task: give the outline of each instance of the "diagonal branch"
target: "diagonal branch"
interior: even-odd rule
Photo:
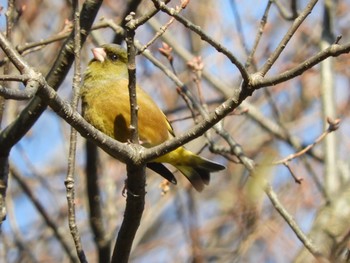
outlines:
[[[182,16],[176,13],[174,9],[172,8],[167,7],[165,3],[159,0],[152,0],[152,1],[156,7],[157,8],[171,16],[175,17],[174,18],[192,31],[200,36],[202,40],[206,41],[208,43],[213,47],[219,52],[224,54],[238,69],[240,72],[242,77],[247,84],[249,81],[249,75],[244,66],[230,51],[221,44],[213,39],[203,32],[200,27],[194,24]]]
[[[262,75],[260,76],[265,76],[266,74],[271,68],[285,48],[289,41],[302,23],[311,12],[313,8],[319,0],[310,0],[306,7],[295,20],[294,20],[292,25],[287,32],[275,50],[268,59],[259,71],[258,74]]]
[[[286,81],[294,78],[302,74],[309,69],[330,57],[336,57],[340,55],[350,53],[350,42],[342,45],[336,43],[331,45],[327,48],[319,52],[315,55],[305,60],[295,67],[286,71],[275,76],[269,77],[258,77],[259,73],[255,73],[252,79],[251,85],[255,88],[260,88],[279,84]]]
[[[1,154],[8,154],[11,149],[27,132],[33,125],[41,115],[44,110],[46,109],[47,105],[44,100],[36,96],[21,112],[14,122],[4,129],[0,134],[0,150]],[[69,38],[63,43],[62,48],[54,64],[46,77],[47,83],[56,90],[59,88],[70,68],[74,59],[73,48],[74,36],[74,32],[71,32]],[[94,19],[102,3],[102,0],[86,0],[80,13],[80,17],[81,35],[81,42],[84,43],[92,25]],[[5,51],[9,52],[8,45],[0,44],[1,48]],[[19,60],[16,67],[20,66],[20,70],[25,64],[25,62]],[[18,59],[15,55],[13,63]]]
[[[298,238],[315,258],[318,259],[324,259],[319,249],[313,243],[304,233],[297,223],[293,218],[283,206],[278,199],[276,193],[271,189],[273,188],[269,185],[268,184],[265,188],[265,192],[268,197],[276,210],[281,215],[291,228],[294,232]]]
[[[78,258],[76,256],[73,252],[72,247],[67,241],[67,237],[60,227],[55,223],[55,220],[48,215],[45,208],[41,203],[39,199],[34,195],[33,191],[29,188],[24,179],[13,165],[10,166],[11,174],[20,186],[25,194],[30,198],[34,206],[42,217],[45,223],[52,230],[53,234],[57,239],[62,246],[65,251],[72,262],[79,262]]]

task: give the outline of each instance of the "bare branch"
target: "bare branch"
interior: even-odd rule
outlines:
[[[146,190],[145,163],[138,163],[137,166],[135,162],[138,158],[132,161],[127,163],[127,177],[126,186],[127,194],[126,205],[123,222],[119,231],[113,253],[111,262],[114,263],[128,263],[133,242],[138,228],[140,224],[144,209]],[[126,17],[127,22],[126,27],[126,39],[128,51],[128,67],[129,85],[128,83],[130,109],[131,121],[130,119],[131,140],[134,146],[136,151],[142,147],[139,144],[138,121],[138,109],[136,89],[136,67],[135,60],[136,50],[134,44],[135,27],[133,13]]]
[[[75,196],[75,179],[74,181],[75,173],[76,154],[77,136],[77,131],[73,128],[71,128],[69,151],[68,162],[68,166],[67,173],[65,181],[68,209],[68,223],[71,234],[74,241],[75,246],[77,254],[81,263],[87,262],[86,256],[81,243],[81,239],[78,227],[76,221]],[[79,87],[81,79],[80,58],[80,52],[81,46],[79,16],[79,3],[77,0],[73,0],[74,26],[74,51],[75,61],[74,66],[73,89],[73,97],[71,103],[72,108],[76,110],[77,108],[79,96]]]
[[[297,16],[297,2],[296,0],[292,0],[291,3],[291,12],[288,12],[288,11],[284,6],[279,0],[272,0],[269,2],[274,2],[278,9],[282,17],[287,20],[294,20]]]
[[[55,220],[48,215],[45,208],[43,206],[40,201],[33,193],[33,192],[28,186],[25,182],[25,181],[20,174],[15,168],[12,164],[10,169],[11,175],[12,175],[21,187],[25,194],[32,200],[33,204],[40,214],[49,228],[51,229],[54,235],[57,239],[64,249],[66,253],[73,262],[79,262],[78,258],[72,252],[72,247],[68,244],[64,234],[61,229],[57,224],[56,226]]]
[[[136,52],[134,44],[134,38],[136,26],[134,23],[134,13],[132,13],[126,18],[128,22],[126,25],[126,39],[128,54],[128,74],[129,80],[128,85],[129,93],[130,113],[131,117],[130,124],[131,137],[130,140],[135,144],[139,144],[138,121],[138,107],[137,103],[136,84],[136,64],[135,60]]]
[[[34,97],[31,102],[27,105],[25,109],[21,111],[18,117],[15,121],[3,130],[0,132],[0,151],[3,155],[9,152],[13,146],[21,139],[32,126],[40,116],[47,106],[44,99],[43,101],[38,97]],[[72,64],[74,57],[72,46],[73,46],[74,36],[72,33],[67,40],[62,46],[62,49],[50,71],[47,75],[46,78],[48,84],[56,89],[58,89],[64,78],[68,72]],[[102,0],[89,0],[85,1],[81,11],[80,17],[81,31],[82,32],[81,41],[84,42],[99,8],[102,3]],[[20,71],[26,68],[28,69],[27,64],[14,49],[12,49],[10,44],[5,44],[9,42],[4,40],[3,35],[1,35],[0,46],[9,57],[14,64],[18,67]],[[34,78],[40,76],[35,76],[36,73],[32,70],[29,72],[21,72],[29,74]]]
[[[302,74],[309,69],[318,64],[322,61],[330,57],[336,57],[340,55],[345,54],[350,52],[350,43],[344,45],[334,44],[330,45],[329,47],[319,52],[315,55],[305,60],[295,67],[291,69],[272,77],[263,77],[265,78],[260,77],[260,73],[253,74],[251,84],[253,88],[260,88],[268,86],[276,85],[280,83],[284,82]]]
[[[267,184],[265,188],[265,192],[269,198],[271,202],[277,211],[284,219],[294,232],[298,238],[314,257],[319,260],[324,259],[319,249],[313,243],[303,232],[302,230],[297,223],[293,218],[283,206],[279,200],[276,194],[273,190],[271,186]],[[328,263],[328,260],[324,261]]]
[[[253,59],[257,50],[257,48],[259,44],[264,31],[265,26],[267,22],[267,20],[271,5],[272,5],[272,1],[268,1],[268,2],[263,15],[260,21],[260,23],[259,28],[254,41],[253,47],[249,55],[245,64],[246,68],[248,68],[251,64],[253,61],[254,63]],[[254,69],[255,67],[255,62],[254,64]],[[254,70],[256,70],[255,68]]]
[[[274,164],[283,164],[288,162],[305,154],[310,150],[317,144],[319,143],[330,133],[337,130],[339,127],[340,123],[340,119],[332,120],[329,119],[328,121],[329,125],[328,129],[322,133],[319,137],[315,139],[315,141],[304,148],[298,152],[290,155],[287,157],[281,160],[274,162]]]
[[[11,88],[8,88],[0,86],[0,96],[1,96],[6,99],[22,100],[26,100],[30,99],[34,97],[37,91],[38,87],[37,83],[33,81],[28,81],[28,82],[24,90],[15,89]]]
[[[294,21],[293,23],[275,50],[268,59],[262,67],[257,74],[262,75],[260,76],[265,76],[268,71],[269,71],[284,49],[289,41],[292,37],[296,31],[306,18],[311,12],[313,8],[319,0],[310,0],[306,7]]]
[[[202,31],[200,27],[194,24],[188,20],[181,16],[177,14],[175,10],[171,8],[168,8],[165,3],[159,0],[152,0],[152,1],[156,7],[157,8],[171,16],[172,16],[186,27],[190,29],[201,37],[201,39],[207,42],[215,48],[218,52],[222,53],[227,56],[227,57],[238,69],[239,70],[244,81],[247,83],[249,82],[249,76],[244,66],[241,62],[239,62],[237,58],[221,44],[217,42]]]

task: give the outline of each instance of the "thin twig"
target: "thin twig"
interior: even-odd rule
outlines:
[[[282,17],[288,21],[292,21],[293,20],[298,16],[297,9],[297,1],[295,0],[291,0],[291,12],[288,12],[287,10],[282,3],[281,4],[279,0],[270,0],[270,2],[274,2],[277,7],[277,8],[280,13]]]
[[[238,12],[238,7],[236,3],[236,0],[232,0],[230,1],[233,14],[233,16],[235,20],[236,31],[238,32],[238,36],[242,46],[246,54],[249,54],[250,52],[247,43],[246,39],[244,36],[243,28],[241,19],[240,14],[239,10]],[[247,64],[245,66],[247,69]]]
[[[289,134],[286,134],[284,129],[283,129],[278,125],[270,119],[265,117],[255,106],[246,101],[242,101],[241,105],[238,106],[238,108],[247,112],[247,116],[249,117],[258,124],[264,129],[268,132],[272,134],[276,137],[286,142],[296,149],[302,149],[302,144],[298,138]],[[211,84],[214,89],[228,97],[232,97],[232,88],[225,84],[204,68],[202,74],[205,79]],[[181,46],[180,43],[176,42],[174,38],[170,37],[168,34],[164,34],[161,38],[165,41],[171,46],[176,53],[186,61],[191,60],[193,55]],[[148,59],[157,67],[161,69],[177,86],[181,86],[182,82],[177,78],[173,72],[166,67],[149,53],[148,51],[142,54]],[[318,153],[312,150],[308,154],[317,160],[322,162],[322,156]],[[155,31],[161,26],[154,18],[148,22]],[[239,96],[239,89],[235,88],[233,94],[237,99]],[[139,45],[137,41],[136,43],[135,43],[137,47],[141,47],[143,45]],[[112,23],[110,26],[113,28],[116,26]],[[260,81],[264,81],[263,77]]]
[[[331,45],[327,49],[322,50],[315,55],[298,64],[295,68],[290,69],[271,77],[265,77],[263,78],[255,73],[252,79],[251,86],[254,88],[259,88],[276,85],[278,84],[294,78],[302,74],[314,66],[318,64],[322,61],[330,57],[336,57],[340,55],[350,53],[350,42],[340,46],[339,42]]]
[[[157,14],[159,10],[158,9],[153,7],[154,8],[152,8],[145,14],[144,14],[140,17],[135,20],[134,23],[135,28],[137,28],[144,24],[155,15]],[[168,2],[171,0],[166,0],[166,2]]]
[[[301,150],[296,153],[290,155],[283,159],[282,159],[272,163],[275,164],[283,164],[288,162],[303,155],[313,148],[314,146],[320,142],[330,133],[338,129],[340,124],[340,119],[332,120],[328,118],[328,120],[327,120],[329,125],[328,129],[321,134],[318,138],[316,138],[314,142],[308,145]]]
[[[4,151],[0,156],[0,227],[2,226],[2,222],[6,219],[6,193],[8,185],[9,167],[9,151]],[[6,34],[10,40],[12,36],[12,28],[14,23],[15,9],[15,0],[8,0],[8,7],[6,13]],[[0,96],[0,126],[2,126],[3,115],[5,107],[5,98]],[[10,64],[6,62],[4,69],[4,74],[6,75],[10,73]],[[6,81],[3,83],[6,87],[7,85]]]
[[[142,53],[145,50],[151,45],[160,37],[161,37],[175,20],[174,16],[173,18],[172,16],[171,19],[163,26],[158,30],[153,38],[140,49],[139,49],[138,53]],[[154,12],[151,12],[152,16],[149,14],[142,16],[148,19],[137,19],[137,25],[139,25],[147,22],[151,17],[158,12],[158,8],[157,10],[155,7]],[[182,5],[177,7],[176,7],[175,11],[177,14],[181,12],[181,11],[186,7]],[[165,1],[168,2],[170,1]]]
[[[305,8],[300,14],[294,21],[289,29],[286,33],[282,40],[280,42],[275,50],[268,59],[262,67],[256,74],[258,74],[261,76],[265,76],[267,72],[271,69],[272,66],[276,61],[296,31],[306,18],[311,12],[313,8],[319,0],[310,0],[310,1]]]
[[[13,177],[18,183],[24,192],[29,198],[32,202],[34,206],[42,217],[45,223],[52,231],[54,235],[62,246],[64,250],[69,257],[73,262],[79,262],[78,258],[71,252],[74,251],[71,246],[67,243],[67,241],[65,237],[65,233],[62,232],[59,226],[56,225],[55,220],[50,217],[47,213],[46,210],[38,198],[34,195],[33,191],[29,188],[25,181],[20,174],[14,167],[12,164],[10,170]]]
[[[304,178],[300,178],[295,175],[288,162],[286,162],[282,164],[288,169],[288,170],[293,178],[295,182],[295,183],[300,184],[302,183],[303,179]]]
[[[68,208],[68,223],[72,237],[74,241],[77,254],[81,262],[87,262],[86,256],[81,243],[81,239],[77,225],[76,221],[75,208],[75,187],[74,182],[76,154],[77,136],[77,131],[71,126],[70,140],[68,162],[68,169],[66,178],[65,183]],[[74,53],[75,59],[74,66],[73,89],[73,95],[71,103],[72,108],[76,110],[77,108],[79,96],[79,87],[81,79],[80,56],[81,40],[80,35],[79,12],[79,4],[78,0],[73,0],[74,24]]]
[[[314,257],[317,259],[323,258],[321,253],[319,249],[315,245],[304,233],[297,223],[293,218],[283,206],[281,202],[279,200],[276,194],[268,183],[265,187],[265,192],[266,194],[269,198],[274,207],[277,211],[284,219],[286,222],[291,228],[298,238]]]
[[[131,13],[127,18],[128,21],[126,29],[126,39],[128,54],[128,71],[129,83],[128,87],[129,91],[130,114],[131,118],[130,121],[131,141],[135,144],[139,144],[138,121],[138,107],[137,103],[136,84],[136,60],[135,62],[136,50],[134,44],[134,36],[136,28],[134,24],[134,13]]]
[[[271,5],[272,5],[272,0],[271,0],[269,1],[268,1],[267,5],[264,11],[264,13],[260,21],[260,24],[256,35],[252,49],[249,55],[245,64],[246,69],[247,68],[253,63],[255,69],[256,66],[253,59],[254,59],[255,53],[262,37],[267,20]]]
[[[165,3],[159,0],[152,0],[156,8],[157,8],[171,16],[172,16],[186,27],[190,29],[201,37],[201,39],[207,42],[219,52],[224,54],[238,69],[239,70],[244,81],[247,83],[249,82],[249,75],[244,66],[230,51],[221,44],[210,37],[206,34],[204,32],[200,27],[194,24],[185,18],[177,14],[176,15],[175,9],[167,7]]]
[[[138,52],[138,53],[142,53],[145,50],[151,45],[160,37],[164,34],[169,27],[169,26],[176,20],[172,17],[169,21],[156,32],[155,36],[144,45]]]
[[[38,41],[22,44],[24,45],[18,45],[16,48],[18,52],[24,56],[34,51],[37,51],[43,48],[48,45],[59,41],[64,40],[69,37],[72,32],[73,28],[72,27],[68,27],[56,34],[45,39],[42,39]],[[100,19],[102,20],[98,22],[93,26],[92,25],[91,30],[95,30],[107,27],[109,26],[108,19]]]

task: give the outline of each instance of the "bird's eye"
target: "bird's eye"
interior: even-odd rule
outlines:
[[[110,54],[110,56],[109,56],[112,61],[116,61],[118,59],[118,55],[114,54]]]

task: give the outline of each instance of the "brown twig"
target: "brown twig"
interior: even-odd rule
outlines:
[[[242,22],[236,1],[237,0],[232,0],[230,1],[233,15],[235,22],[236,31],[238,32],[239,41],[240,41],[244,51],[247,55],[253,52],[249,52],[249,50],[247,42],[245,37],[244,36]],[[250,62],[246,61],[249,62],[245,64],[245,67],[248,68],[250,63]]]
[[[138,107],[137,103],[136,84],[136,61],[135,63],[136,50],[134,44],[134,37],[136,28],[134,22],[134,13],[132,13],[126,18],[128,22],[126,26],[126,39],[128,54],[128,67],[129,87],[128,85],[129,93],[130,112],[131,118],[130,123],[131,139],[130,137],[131,142],[135,144],[139,144],[138,121]]]
[[[175,20],[173,17],[163,26],[161,27],[160,28],[156,33],[155,36],[144,45],[142,47],[138,52],[141,53],[145,50],[151,45],[160,37],[163,35],[170,26]]]
[[[37,51],[41,49],[50,44],[54,43],[58,41],[64,40],[68,38],[72,32],[72,27],[68,28],[66,28],[63,30],[52,36],[48,37],[48,38],[33,42],[22,44],[24,45],[18,45],[16,48],[19,53],[23,56],[24,56],[32,52]],[[91,27],[91,31],[96,30],[107,27],[109,26],[108,19],[106,19],[102,18],[101,20]],[[118,34],[120,34],[118,30]]]
[[[0,226],[1,226],[6,217],[6,193],[8,184],[9,162],[9,149],[0,150]],[[12,30],[14,26],[17,16],[15,5],[15,0],[9,0],[7,9],[6,14],[6,37],[10,40],[12,40]],[[0,126],[3,120],[3,116],[5,105],[5,97],[0,97]],[[7,75],[10,73],[10,62],[6,62],[4,69],[4,74]],[[16,91],[12,92],[1,86],[1,90],[6,92],[7,94],[12,93],[11,95],[19,95],[19,92]],[[6,38],[2,33],[1,36],[2,38]],[[2,50],[7,54],[5,49]],[[7,86],[7,84],[5,81],[4,85]]]
[[[78,227],[76,222],[75,207],[75,182],[74,178],[75,172],[76,150],[77,140],[77,132],[72,126],[71,128],[69,149],[68,164],[68,169],[65,181],[67,201],[68,207],[68,223],[70,231],[75,245],[76,251],[81,263],[87,262],[86,256],[81,243],[81,239]],[[71,103],[72,108],[76,110],[78,105],[79,95],[79,87],[81,79],[80,55],[81,43],[80,35],[79,12],[79,4],[77,0],[73,0],[74,26],[74,51],[75,61],[74,66],[73,89],[73,95]]]
[[[151,45],[160,37],[161,37],[175,20],[174,16],[173,18],[172,16],[169,21],[163,26],[159,28],[154,37],[149,41],[141,48],[139,49],[138,53],[142,53],[145,50]],[[137,19],[137,26],[138,26],[145,23],[151,18],[158,12],[158,9],[156,8],[150,11],[150,12],[139,19]],[[182,6],[177,6],[175,10],[176,13],[180,13],[186,6],[184,5],[180,5]],[[167,1],[165,1],[165,3],[170,2],[169,0]]]
[[[276,194],[268,183],[265,187],[265,192],[268,197],[276,210],[283,217],[286,222],[291,228],[298,238],[308,250],[316,259],[319,259],[324,258],[323,257],[319,249],[315,245],[304,233],[297,223],[293,218],[283,206],[281,202],[279,200]]]
[[[288,12],[286,8],[285,8],[283,4],[281,4],[279,0],[270,0],[270,2],[274,2],[281,16],[285,19],[289,21],[291,21],[295,19],[298,15],[297,10],[297,3],[299,3],[295,0],[290,1],[291,8],[291,12]]]
[[[26,86],[24,90],[23,90],[8,88],[0,86],[0,96],[7,99],[22,100],[27,100],[34,97],[37,91],[38,87],[37,83],[34,82],[32,77],[26,77],[28,76],[24,75],[23,80],[28,79],[27,85]],[[10,76],[9,79],[11,78]]]
[[[72,261],[75,262],[79,262],[79,261],[75,254],[72,253],[72,247],[68,244],[64,234],[60,229],[60,227],[56,225],[55,220],[52,219],[47,213],[45,208],[41,204],[39,199],[35,196],[33,192],[28,186],[25,181],[17,170],[11,164],[11,174],[18,183],[24,192],[30,199],[32,202],[34,206],[42,217],[45,223],[52,231],[54,235],[62,246],[64,250]]]
[[[260,88],[268,86],[273,86],[291,79],[302,74],[314,66],[318,64],[322,61],[330,57],[336,57],[342,54],[350,53],[350,43],[348,43],[343,45],[335,44],[330,45],[329,47],[319,52],[315,55],[298,64],[295,68],[290,69],[271,77],[266,77],[262,78],[255,74],[252,78],[251,84],[253,88]]]
[[[300,184],[302,183],[303,179],[304,178],[300,178],[295,175],[288,162],[286,162],[282,164],[288,169],[288,170],[293,178],[295,182],[295,183]]]
[[[260,23],[254,42],[253,47],[251,51],[248,56],[245,66],[247,68],[251,65],[254,60],[255,53],[262,37],[267,20],[271,5],[272,5],[272,1],[268,1],[267,5],[264,11],[264,13],[260,21]],[[255,68],[256,66],[254,62],[254,64],[253,63],[255,71],[256,70]]]
[[[257,123],[264,129],[268,132],[272,134],[276,137],[286,142],[296,149],[302,149],[302,144],[298,138],[284,132],[286,131],[277,124],[270,119],[265,117],[255,106],[246,101],[242,101],[238,108],[247,112],[247,116]],[[231,97],[232,95],[232,88],[225,84],[219,79],[209,72],[204,68],[203,71],[203,78],[207,80],[217,91],[223,94],[227,97]],[[165,34],[162,37],[173,49],[176,53],[182,57],[186,61],[190,60],[193,56],[169,35]],[[159,68],[178,86],[180,86],[182,82],[177,78],[175,74],[156,59],[148,52],[144,52],[143,55],[149,59],[155,66]],[[322,156],[316,152],[312,150],[307,153],[317,160],[322,162]],[[155,19],[149,21],[149,24],[156,30],[160,25]],[[236,99],[239,95],[239,89],[237,88],[233,91],[233,95]]]
[[[145,180],[145,165],[139,166],[130,163],[127,167],[127,192],[126,205],[124,214],[124,218],[118,234],[112,257],[111,262],[114,263],[127,263],[129,259],[130,254],[133,241],[138,228],[139,227],[144,208],[145,202],[145,197],[146,193],[145,188],[146,183]]]
[[[290,161],[303,155],[313,148],[314,146],[320,142],[330,133],[337,130],[339,127],[340,123],[340,119],[332,120],[328,118],[327,120],[329,125],[328,129],[321,134],[318,138],[316,138],[314,142],[308,145],[301,150],[295,153],[290,155],[283,159],[282,159],[272,163],[276,165],[279,164],[284,164]]]
[[[139,162],[138,158],[127,161],[127,179],[126,184],[127,194],[126,205],[123,222],[119,231],[113,253],[111,263],[128,263],[133,242],[138,228],[140,224],[144,209],[146,191],[145,166],[145,162]],[[131,138],[132,146],[135,147],[135,151],[139,151],[141,146],[139,146],[138,119],[138,109],[136,89],[136,66],[135,61],[136,49],[134,45],[134,37],[136,28],[134,22],[134,13],[132,13],[127,17],[126,32],[126,40],[128,51],[128,65],[129,85],[128,83],[130,110],[131,118],[130,122]]]
[[[207,42],[219,52],[224,54],[238,69],[239,70],[244,81],[247,83],[249,82],[249,75],[244,66],[231,52],[222,45],[206,34],[200,28],[200,27],[194,24],[185,18],[177,14],[176,15],[175,9],[167,7],[165,3],[159,0],[152,0],[152,1],[156,8],[157,8],[166,13],[170,16],[172,16],[178,21],[188,28],[193,32],[197,34],[201,37],[201,39]]]
[[[46,101],[38,97],[34,97],[27,106],[23,109],[15,120],[11,124],[1,131],[0,136],[0,152],[2,156],[8,154],[12,147],[23,137],[36,121],[47,107]],[[48,85],[53,87],[57,90],[68,72],[73,61],[74,57],[72,48],[74,36],[71,34],[70,36],[62,46],[62,48],[49,73],[47,74],[46,79]],[[83,5],[80,16],[81,30],[82,34],[81,41],[84,42],[91,27],[94,18],[102,2],[101,0],[86,0]],[[5,39],[2,33],[0,36],[0,46],[11,60],[17,67],[23,65],[23,61],[19,54],[12,49],[10,42]],[[34,76],[35,74],[32,75],[33,79],[42,80],[42,76]],[[18,69],[23,73],[27,73],[29,72],[22,72],[20,68]],[[35,73],[32,69],[30,73]]]
[[[270,56],[263,66],[262,67],[256,74],[260,75],[261,76],[265,76],[267,72],[271,69],[272,66],[276,61],[296,31],[306,18],[311,12],[313,8],[319,0],[310,0],[306,7],[305,8],[294,21],[291,26],[282,39],[275,50]]]

